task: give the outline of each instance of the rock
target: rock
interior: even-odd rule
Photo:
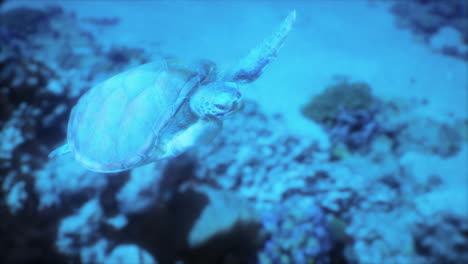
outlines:
[[[398,1],[394,3],[391,9],[392,13],[396,16],[396,24],[403,28],[410,29],[416,36],[424,41],[432,49],[436,51],[459,59],[468,60],[468,6],[467,1],[451,0],[442,1],[434,0],[427,0],[423,1]]]
[[[112,251],[103,263],[108,264],[120,264],[125,263],[146,264],[156,264],[158,263],[149,253],[133,244],[124,244],[116,247]]]
[[[468,218],[460,218],[444,214],[435,214],[418,223],[413,229],[413,231],[415,238],[415,249],[421,254],[435,263],[464,263],[468,262]],[[444,244],[440,242],[444,240]]]
[[[448,157],[457,154],[462,146],[462,136],[459,130],[457,130],[454,126],[447,123],[429,118],[426,118],[414,115],[412,119],[405,123],[402,130],[397,134],[396,141],[398,145],[397,150],[398,153],[404,153],[410,151],[418,151],[432,153],[444,157]]]
[[[78,210],[77,214],[64,218],[61,222],[58,231],[57,240],[56,244],[58,248],[62,253],[71,254],[78,254],[82,248],[92,245],[100,236],[97,232],[102,216],[102,210],[97,200],[94,199],[89,201]]]
[[[131,171],[129,179],[121,189],[115,194],[115,198],[118,204],[119,210],[120,213],[127,214],[142,212],[156,203],[157,199],[161,195],[160,184],[162,176],[162,172],[160,168],[163,167],[162,164],[148,164],[148,165],[137,168]]]
[[[23,208],[23,204],[28,197],[28,195],[26,189],[25,190],[26,183],[22,181],[16,183],[12,186],[10,190],[4,190],[9,193],[8,194],[6,201],[7,204],[13,214],[15,214],[15,213]]]
[[[200,215],[191,231],[188,239],[189,247],[194,248],[199,247],[211,239],[218,235],[229,233],[238,226],[242,226],[255,225],[259,223],[259,219],[255,210],[251,204],[232,193],[225,191],[221,191],[209,188],[205,186],[198,186],[194,189],[208,196],[209,202]]]
[[[429,41],[429,46],[434,50],[440,52],[446,52],[451,49],[455,51],[459,54],[465,54],[468,50],[468,45],[464,42],[462,34],[457,30],[452,27],[445,26],[441,28],[433,35],[431,37]]]
[[[64,156],[47,163],[42,169],[33,172],[35,190],[39,197],[38,209],[43,210],[48,208],[61,206],[63,202],[72,197],[81,196],[86,193],[88,198],[96,197],[100,193],[102,192],[108,181],[108,179],[97,173],[91,172],[84,169],[69,156]]]

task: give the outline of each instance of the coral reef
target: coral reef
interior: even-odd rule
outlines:
[[[259,211],[265,213],[264,228],[272,233],[272,237],[259,254],[262,263],[306,263],[303,258],[325,264],[329,255],[334,262],[341,258],[355,263],[427,263],[432,258],[413,246],[419,238],[416,234],[404,231],[415,229],[433,215],[441,214],[463,221],[467,216],[459,213],[459,208],[466,208],[466,191],[456,185],[467,178],[467,166],[462,161],[467,149],[453,151],[441,145],[437,131],[445,126],[454,132],[452,126],[433,116],[429,117],[421,113],[424,105],[408,103],[412,108],[397,107],[400,111],[385,112],[383,118],[396,127],[407,127],[419,120],[427,120],[439,125],[425,127],[431,140],[415,141],[406,133],[380,134],[368,145],[369,151],[360,155],[351,155],[346,159],[335,161],[329,152],[318,148],[314,141],[289,135],[281,126],[281,120],[264,116],[255,105],[246,103],[243,113],[226,122],[223,133],[211,146],[197,152],[202,162],[197,169],[197,177],[201,180],[235,192],[255,202]],[[467,245],[468,239],[460,227],[458,235],[454,237],[453,244]],[[465,256],[455,247],[446,250],[452,259],[463,260]],[[448,211],[442,204],[451,189],[454,208]],[[455,137],[447,146],[463,146],[459,138]],[[309,232],[307,243],[301,240],[301,234]],[[428,160],[438,170],[424,166]],[[426,199],[436,199],[441,206],[435,206],[435,200],[429,203]],[[320,209],[327,216],[326,221],[322,220]],[[438,141],[436,148],[426,146]],[[390,228],[382,222],[394,223]],[[321,242],[315,245],[312,238]],[[308,226],[300,224],[305,219]],[[407,144],[414,147],[401,148]],[[340,243],[344,250],[339,251]]]
[[[66,258],[58,254],[53,242],[56,237],[56,224],[58,220],[67,215],[72,207],[59,207],[64,204],[79,204],[86,201],[87,193],[98,192],[107,182],[105,178],[91,178],[88,173],[66,161],[62,164],[48,163],[47,155],[53,147],[61,143],[59,139],[64,137],[69,112],[79,96],[100,77],[97,69],[102,68],[113,69],[119,71],[129,63],[140,63],[143,57],[141,52],[138,58],[120,63],[98,55],[102,51],[92,37],[80,28],[75,17],[57,7],[52,6],[43,9],[23,8],[15,8],[0,14],[0,37],[2,45],[0,53],[0,135],[2,139],[0,146],[0,171],[2,223],[0,228],[2,248],[12,254],[0,254],[0,263],[66,263]],[[67,257],[73,262],[73,258]]]
[[[436,263],[464,263],[468,261],[468,246],[466,242],[466,234],[468,231],[468,226],[466,221],[451,215],[433,215],[428,222],[422,222],[415,226],[413,232],[415,239],[415,249],[422,254],[426,260],[429,259]],[[447,241],[447,243],[441,243],[441,241]],[[445,238],[450,237],[448,241]]]
[[[376,106],[376,100],[372,95],[370,86],[363,82],[350,82],[347,80],[338,80],[338,82],[328,87],[320,94],[316,96],[306,105],[301,110],[303,115],[317,122],[326,124],[328,126],[332,126],[337,122],[337,118],[342,111],[368,111]]]
[[[398,134],[397,145],[397,152],[406,152],[411,150],[425,152],[430,152],[445,157],[451,156],[457,153],[460,149],[462,145],[462,136],[459,130],[458,130],[452,125],[435,120],[427,119],[417,119],[407,123]],[[420,131],[425,131],[425,133],[420,133]]]
[[[333,154],[338,158],[346,155],[348,149],[352,151],[365,149],[377,135],[391,133],[394,128],[389,127],[381,119],[382,113],[386,108],[379,99],[372,95],[370,86],[363,82],[352,82],[346,79],[340,78],[333,84],[327,87],[322,93],[315,96],[308,103],[302,107],[301,111],[304,116],[317,122],[323,125],[328,132],[335,148]]]
[[[263,263],[329,263],[330,259],[328,255],[332,246],[331,242],[330,233],[327,227],[327,221],[322,209],[316,203],[313,198],[302,195],[297,195],[287,200],[276,208],[266,213],[263,219],[264,229],[272,235],[266,243],[264,249],[258,253],[258,262]]]
[[[19,7],[7,12],[3,13],[0,19],[1,28],[2,40],[6,40],[14,38],[19,38],[25,40],[30,36],[39,32],[47,31],[47,22],[50,15],[44,10],[26,7]]]
[[[0,248],[7,254],[0,254],[0,263],[273,263],[361,263],[463,263],[467,261],[467,213],[466,186],[468,167],[466,163],[467,121],[424,112],[425,104],[380,99],[371,94],[371,89],[366,83],[341,80],[328,88],[302,109],[304,115],[326,127],[334,145],[326,150],[312,137],[300,137],[291,133],[280,115],[267,116],[255,102],[246,101],[242,111],[225,122],[222,133],[211,144],[194,149],[176,158],[151,164],[126,172],[107,175],[86,171],[67,156],[52,160],[47,159],[48,152],[61,143],[58,139],[64,138],[68,113],[80,94],[100,79],[131,64],[141,63],[149,59],[142,50],[117,46],[106,50],[88,33],[79,27],[75,17],[58,8],[43,10],[14,10],[1,17],[8,20],[26,12],[30,18],[40,20],[38,27],[16,26],[11,30],[1,26],[0,37],[11,36],[0,55],[0,136],[3,140],[0,144],[0,216]],[[25,36],[12,38],[16,34]]]
[[[290,135],[283,127],[281,119],[268,117],[261,113],[257,105],[251,102],[246,102],[243,111],[226,122],[221,135],[209,146],[199,149],[196,154],[199,161],[196,174],[197,180],[213,184],[219,188],[231,190],[252,202],[262,216],[262,222],[266,231],[270,234],[270,238],[258,255],[260,263],[294,263],[298,261],[320,263],[327,263],[327,253],[331,246],[331,240],[321,210],[310,197],[304,194],[309,187],[305,175],[309,173],[311,164],[327,160],[328,156],[326,152],[319,150],[317,142],[307,139],[301,139]]]
[[[452,56],[468,60],[468,5],[466,1],[452,0],[443,1],[433,0],[418,0],[416,1],[399,1],[394,3],[391,9],[392,13],[396,15],[396,25],[402,28],[406,28],[410,30],[424,41],[428,43],[430,47],[439,52]]]
[[[454,122],[449,122],[428,116],[414,114],[413,104],[421,105],[416,102],[407,102],[396,99],[388,100],[377,99],[371,94],[370,87],[364,83],[351,83],[345,80],[341,80],[335,84],[326,88],[322,93],[312,98],[301,110],[304,116],[323,125],[332,140],[332,147],[331,154],[334,159],[341,159],[350,156],[352,152],[368,153],[371,149],[373,140],[380,138],[389,140],[391,145],[390,151],[397,155],[412,150],[416,151],[429,152],[446,157],[454,155],[460,150],[463,136]],[[458,126],[463,126],[460,120]]]
[[[61,202],[75,205],[82,204],[80,209],[73,215],[69,215],[62,220],[58,229],[57,244],[59,251],[70,256],[79,257],[83,263],[107,263],[112,256],[111,250],[118,245],[132,246],[135,255],[126,257],[134,260],[138,259],[138,252],[147,252],[148,263],[173,263],[177,260],[182,260],[186,263],[228,263],[225,261],[243,261],[255,259],[255,253],[265,239],[265,233],[260,230],[260,222],[251,203],[230,192],[201,185],[170,183],[156,179],[170,179],[173,174],[181,172],[180,167],[174,169],[171,164],[152,164],[132,171],[130,177],[120,174],[113,175],[120,184],[94,185],[94,191],[84,184],[72,184],[63,183],[55,187],[62,193],[76,185],[75,193],[85,192],[90,201],[73,199],[69,195],[62,198]],[[97,174],[91,174],[87,176],[95,180],[103,177]],[[162,192],[156,192],[163,187],[169,195],[161,195]],[[155,179],[149,186],[147,179]],[[50,190],[41,190],[45,194]],[[132,202],[135,207],[130,209]],[[62,160],[60,164],[67,164]]]
[[[466,156],[466,150],[449,160],[429,154],[409,152],[399,159],[388,174],[394,174],[392,182],[388,175],[380,180],[381,187],[399,186],[392,191],[394,195],[388,196],[389,192],[384,192],[381,188],[378,193],[368,193],[372,195],[378,195],[380,202],[373,205],[362,204],[360,209],[355,208],[349,212],[352,216],[346,232],[356,240],[349,245],[348,252],[349,258],[361,263],[463,263],[467,257],[463,250],[468,244],[468,238],[464,232],[466,226],[458,223],[467,221],[467,211],[462,209],[468,206],[466,198],[468,193],[463,183],[466,179],[468,168],[462,161]],[[426,231],[436,226],[438,230],[446,230],[448,234],[442,243],[438,232]],[[451,199],[451,205],[447,207],[446,202]]]

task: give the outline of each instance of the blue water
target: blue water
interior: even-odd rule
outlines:
[[[463,1],[373,1],[3,1],[0,9],[0,263],[299,263],[398,263],[468,263],[468,73],[468,5]]]

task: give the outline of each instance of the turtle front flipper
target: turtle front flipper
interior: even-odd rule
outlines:
[[[54,150],[50,153],[49,153],[48,157],[50,158],[54,158],[58,156],[60,156],[66,154],[70,152],[70,148],[69,148],[68,144],[65,144],[61,146]]]
[[[177,156],[191,148],[195,146],[204,145],[209,143],[218,135],[222,128],[222,123],[219,119],[207,117],[208,118],[202,119],[202,118],[187,128],[173,135],[171,139],[165,144],[162,152],[156,150],[151,154],[150,158],[154,160],[158,160],[164,158],[168,158]]]
[[[266,65],[276,58],[279,51],[283,45],[286,38],[291,29],[296,17],[296,11],[294,10],[287,16],[277,31],[263,42],[263,43],[254,49],[244,58],[240,62],[235,68],[230,70],[223,78],[227,81],[231,81],[241,83],[249,83],[255,81],[261,74]]]

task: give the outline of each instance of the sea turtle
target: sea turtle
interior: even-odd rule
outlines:
[[[161,159],[175,156],[196,145],[209,143],[222,128],[222,120],[240,109],[242,97],[238,85],[251,82],[257,79],[266,65],[276,57],[295,20],[296,14],[293,10],[273,35],[252,51],[232,69],[222,72],[217,71],[215,64],[207,60],[184,61],[173,58],[162,58],[150,63],[142,65],[116,75],[93,87],[82,96],[72,110],[68,123],[66,144],[51,152],[49,158],[71,152],[76,161],[89,170],[106,173],[128,170]]]

